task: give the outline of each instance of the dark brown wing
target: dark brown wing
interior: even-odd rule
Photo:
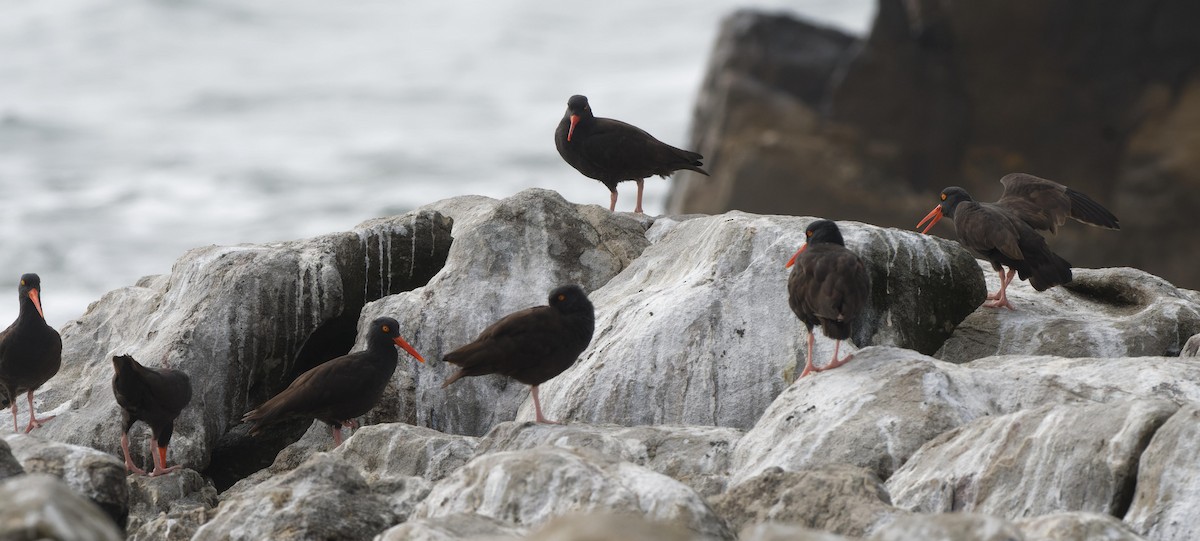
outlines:
[[[512,313],[485,329],[476,340],[445,355],[443,360],[461,367],[459,371],[449,377],[443,385],[447,386],[462,377],[497,373],[516,378],[524,383],[537,384],[565,370],[586,347],[591,336],[577,336],[565,323],[562,314],[548,306],[539,306]]]
[[[343,402],[357,400],[362,393],[362,389],[375,374],[365,356],[368,352],[360,351],[329,361],[311,369],[300,375],[285,389],[243,417],[243,421],[255,422],[256,426],[251,431],[252,435],[263,425],[289,417],[317,417],[324,412],[335,409]]]
[[[1001,182],[1005,189],[1003,194],[996,204],[1008,210],[1035,229],[1055,233],[1058,227],[1070,218],[1085,224],[1111,229],[1119,229],[1119,222],[1115,216],[1101,205],[1086,195],[1059,183],[1024,173],[1013,173],[1002,178]]]
[[[957,207],[954,220],[956,232],[960,242],[969,249],[990,259],[986,254],[995,251],[1013,260],[1024,260],[1020,246],[1021,234],[1013,220],[1019,219],[1005,208],[993,204],[963,203]]]

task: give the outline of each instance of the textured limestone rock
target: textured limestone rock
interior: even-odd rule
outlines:
[[[6,478],[18,475],[23,474],[24,470],[21,465],[12,454],[10,447],[5,439],[0,439],[0,481]]]
[[[1015,522],[1025,535],[1026,541],[1091,541],[1095,540],[1116,541],[1144,541],[1144,538],[1136,534],[1124,523],[1110,515],[1085,512],[1060,512],[1021,520]]]
[[[771,522],[766,523],[754,524],[745,527],[739,532],[738,539],[742,541],[850,541],[857,538],[852,538],[811,529],[799,525]]]
[[[82,317],[62,327],[64,368],[41,391],[42,410],[59,416],[38,432],[43,437],[119,453],[120,416],[111,390],[112,354],[129,354],[149,366],[167,365],[189,373],[194,399],[177,420],[168,460],[203,472],[219,441],[244,413],[280,389],[302,371],[326,359],[347,352],[354,339],[353,325],[364,302],[421,285],[441,267],[450,243],[450,220],[434,212],[420,211],[368,223],[353,230],[298,241],[256,245],[212,246],[190,250],[174,264],[171,274],[144,278],[136,286],[115,290],[93,303]],[[280,435],[274,447],[263,437],[239,449],[232,460],[263,460],[245,474],[268,464],[276,451],[301,432]],[[135,461],[149,464],[148,431],[140,422],[131,434]],[[351,330],[331,333],[349,317]],[[306,340],[314,335],[324,335],[305,349]],[[410,363],[402,363],[397,372],[411,370]],[[340,343],[343,350],[323,351]]]
[[[721,492],[725,488],[733,445],[742,435],[741,430],[719,427],[645,426],[637,427],[601,426],[577,424],[569,425],[551,425],[510,422],[498,425],[479,441],[476,456],[499,451],[513,451],[547,445],[573,449],[584,449],[645,467],[684,483],[703,496],[710,496]]]
[[[386,313],[398,319],[409,341],[417,345],[430,362],[416,369],[416,424],[456,434],[481,435],[497,423],[514,418],[521,401],[528,396],[528,387],[498,375],[465,379],[444,390],[440,385],[454,368],[440,361],[442,355],[474,339],[480,331],[504,315],[523,308],[546,304],[548,292],[559,285],[575,283],[591,294],[628,265],[648,245],[641,222],[595,205],[571,205],[554,191],[530,189],[500,201],[481,197],[460,197],[426,206],[454,218],[454,241],[443,269],[422,288],[369,303],[361,313],[363,322]]]
[[[1200,467],[1196,460],[1200,447],[1200,409],[1193,403],[1179,410],[1159,429],[1142,455],[1137,474],[1136,492],[1129,510],[1123,519],[1133,530],[1149,539],[1160,540],[1180,540],[1200,538],[1200,523],[1195,520],[1200,514]]]
[[[130,517],[127,530],[131,539],[148,540],[156,539],[177,540],[190,539],[197,529],[210,518],[218,502],[217,492],[214,486],[195,471],[185,468],[168,475],[153,477],[136,475],[128,477]]]
[[[946,361],[960,363],[988,356],[1014,354],[1090,357],[1178,356],[1190,336],[1200,331],[1200,293],[1177,288],[1164,280],[1136,269],[1122,268],[1074,269],[1074,281],[1067,285],[1038,293],[1025,282],[1013,281],[1008,290],[1008,296],[1017,309],[1013,311],[982,307],[963,320],[936,356]],[[989,291],[996,291],[999,286],[998,278],[988,263],[980,262],[981,267],[986,269]]]
[[[997,517],[975,513],[948,513],[931,515],[914,514],[898,518],[865,539],[872,541],[911,541],[915,540],[932,541],[1026,541],[1021,531],[1014,523]]]
[[[612,540],[635,541],[702,541],[713,538],[698,535],[676,524],[667,524],[649,521],[639,515],[612,513],[598,513],[594,514],[568,516],[557,518],[534,532],[527,538],[531,541],[607,541]]]
[[[198,530],[193,538],[197,541],[212,540],[257,540],[262,539],[285,540],[326,539],[364,540],[372,538],[396,522],[388,503],[373,493],[358,471],[341,460],[326,453],[318,453],[293,471],[280,475],[222,501],[215,516]]]
[[[1200,357],[1200,334],[1196,334],[1189,338],[1185,344],[1180,354],[1181,357]]]
[[[472,513],[460,513],[443,516],[411,520],[388,529],[377,537],[376,541],[513,541],[526,538],[527,529],[485,516]]]
[[[778,468],[772,468],[743,482],[711,500],[714,511],[726,519],[732,528],[743,530],[747,525],[768,522],[780,522],[848,536],[860,537],[907,513],[892,506],[886,488],[875,474],[857,466],[834,465],[816,469],[786,472]]]
[[[1125,513],[1132,495],[1138,460],[1154,432],[1178,409],[1174,403],[1162,400],[1135,400],[1106,403],[1053,404],[1004,415],[985,417],[945,433],[926,444],[886,482],[894,503],[899,507],[925,513],[950,512],[978,512],[1015,520],[1062,511],[1083,511],[1120,516]]]
[[[97,505],[121,528],[125,528],[129,512],[129,493],[125,480],[125,469],[123,463],[111,455],[86,447],[61,443],[23,434],[14,434],[3,437],[12,449],[13,454],[27,473],[44,473],[60,478],[75,492]]]
[[[0,539],[7,541],[37,541],[48,539],[63,541],[119,541],[126,538],[108,515],[91,501],[80,496],[56,476],[37,473],[9,478],[0,482],[0,516]]]
[[[711,425],[750,428],[804,362],[805,329],[790,311],[786,301],[787,260],[804,241],[804,228],[813,219],[751,215],[734,212],[725,215],[693,218],[680,222],[661,217],[646,234],[655,242],[633,264],[591,297],[597,308],[596,337],[575,366],[540,387],[544,412],[553,418],[592,423]],[[932,354],[957,321],[983,299],[981,276],[972,259],[956,245],[905,232],[851,223],[839,224],[848,246],[866,258],[873,282],[872,302],[854,336],[858,345],[885,344],[924,349]],[[819,335],[815,355],[824,360],[832,355],[833,341]],[[946,302],[920,302],[928,291],[944,291]],[[528,418],[530,405],[525,404],[520,418]]]
[[[733,538],[724,523],[694,491],[674,480],[636,465],[591,452],[553,447],[539,447],[520,451],[496,452],[478,457],[437,484],[414,515],[421,519],[465,512],[475,513],[529,528],[536,528],[556,517],[576,513],[603,512],[640,514],[650,520],[684,528],[700,535],[722,539]]]

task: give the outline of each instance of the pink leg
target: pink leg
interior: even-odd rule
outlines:
[[[644,185],[644,179],[639,179],[636,181],[637,185],[637,194],[636,203],[635,207],[634,212],[639,214],[643,213],[642,206],[642,200]]]
[[[1005,275],[1003,268],[997,271],[999,276],[1000,284],[1000,289],[1004,288],[1006,284]],[[993,300],[999,298],[999,290],[995,293],[988,293],[987,298],[989,300]]]
[[[618,198],[618,194],[614,189],[610,195],[610,212],[615,212],[615,206]]]
[[[30,421],[24,433],[29,433],[35,428],[41,427],[45,423],[55,418],[57,416],[51,416],[40,419],[37,419],[34,414],[33,396],[33,392],[31,389],[27,394],[28,401],[30,408]]]
[[[838,361],[838,353],[840,345],[840,339],[835,342],[835,349],[833,354],[833,358],[829,364],[820,368],[814,368],[814,371],[824,371],[839,367],[849,362],[852,358],[854,354],[849,354],[844,358]]]
[[[341,427],[339,426],[331,426],[331,430],[332,434],[335,444],[335,448],[341,445],[343,441]]]
[[[17,419],[18,417],[18,408],[16,400],[15,401],[15,397],[12,402],[12,407],[11,405],[12,412],[12,416],[14,424],[14,432],[19,432],[19,427]]]
[[[531,394],[535,405],[536,417],[536,422],[544,424],[560,424],[558,422],[546,419],[543,415],[540,406],[540,402],[538,392],[538,385],[531,386]]]
[[[130,452],[130,443],[128,433],[123,433],[121,439],[121,445],[124,456],[125,465],[127,472],[131,472],[144,475],[146,472],[133,463]]]
[[[814,336],[810,329],[808,333],[807,346],[807,354],[805,367],[797,379],[801,378],[811,373],[816,371],[812,361],[813,357]]]
[[[1004,307],[1010,310],[1015,310],[1015,308],[1008,300],[1006,296],[1006,289],[1011,282],[1016,272],[1015,269],[1010,269],[1007,276],[1001,276],[1001,287],[995,299],[985,302],[983,306],[995,308]]]
[[[151,437],[151,442],[155,457],[155,468],[149,475],[154,477],[170,473],[179,469],[179,465],[173,466],[169,468],[166,467],[166,460],[167,446],[159,446],[155,438]]]

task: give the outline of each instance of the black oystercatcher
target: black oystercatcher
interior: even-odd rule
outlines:
[[[789,305],[808,330],[806,366],[798,378],[809,374],[842,366],[851,360],[852,354],[838,361],[840,341],[850,338],[854,321],[866,305],[870,294],[870,279],[864,264],[858,255],[845,248],[843,237],[835,223],[828,220],[816,220],[808,226],[805,233],[807,241],[787,263],[785,267],[792,267],[788,282]],[[814,325],[820,325],[826,336],[836,340],[832,361],[820,369],[813,365]]]
[[[701,167],[701,154],[673,147],[658,140],[643,130],[627,123],[612,119],[594,117],[585,95],[575,95],[568,100],[567,109],[555,132],[555,142],[559,153],[566,162],[586,176],[601,181],[611,192],[610,211],[614,211],[618,195],[617,184],[622,181],[633,180],[637,182],[637,201],[634,212],[642,214],[642,196],[645,178],[656,174],[665,178],[675,171],[685,169],[708,175]]]
[[[150,476],[158,476],[177,470],[180,466],[166,467],[166,457],[168,445],[173,434],[173,423],[190,400],[192,392],[189,377],[183,372],[175,369],[145,367],[128,355],[111,357],[115,372],[111,383],[117,403],[121,406],[123,419],[121,443],[127,470],[142,474],[147,473],[134,464],[130,456],[128,431],[136,421],[142,421],[150,426],[154,461],[155,466]]]
[[[594,308],[582,289],[575,284],[556,288],[550,292],[548,306],[537,306],[509,314],[487,328],[472,342],[445,355],[443,360],[461,367],[443,383],[443,388],[463,377],[496,373],[511,377],[530,386],[538,423],[554,423],[543,416],[538,395],[538,386],[561,373],[573,364],[590,343],[594,329]]]
[[[961,244],[992,263],[993,268],[999,273],[1001,284],[997,293],[989,294],[984,306],[1014,308],[1006,296],[1006,289],[1015,274],[1022,280],[1028,280],[1037,291],[1043,291],[1051,287],[1070,282],[1072,278],[1070,263],[1051,251],[1042,237],[1027,223],[1010,210],[997,204],[975,202],[963,188],[949,186],[940,195],[942,201],[918,225],[931,221],[924,234],[943,216],[952,217]],[[1007,275],[1003,270],[1003,266],[1010,267]]]
[[[398,345],[419,361],[424,362],[420,354],[399,335],[399,323],[391,317],[382,317],[374,320],[368,333],[367,349],[342,356],[323,363],[301,374],[284,390],[254,410],[245,414],[242,420],[253,423],[250,434],[257,434],[266,424],[292,417],[315,418],[327,423],[331,428],[336,447],[342,443],[341,427],[345,426],[353,428],[357,426],[354,418],[365,414],[378,403],[397,365],[399,355],[393,346]]]
[[[30,420],[25,431],[27,433],[55,417],[53,416],[38,419],[35,415],[33,400],[34,391],[56,374],[61,366],[62,343],[58,332],[45,322],[40,300],[40,276],[30,273],[21,276],[19,286],[20,309],[16,321],[0,334],[0,408],[11,403],[15,431],[19,430],[17,422],[17,406],[16,397],[22,392],[26,392],[30,410]]]

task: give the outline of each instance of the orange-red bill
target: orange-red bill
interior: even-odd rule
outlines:
[[[37,289],[30,289],[28,295],[34,304],[36,309],[43,318],[44,320],[44,315],[43,310],[40,303],[40,298],[39,293]]]
[[[398,336],[394,339],[394,343],[402,348],[415,358],[420,362],[424,363],[425,361],[421,355],[407,342],[401,337]]]
[[[789,259],[784,268],[788,268],[792,267],[799,256],[807,247],[807,243],[802,245],[800,249]]]
[[[916,227],[920,228],[926,221],[930,221],[927,227],[921,232],[926,235],[932,228],[943,216],[941,205],[938,205],[919,222]]]
[[[578,115],[572,114],[570,117],[570,128],[568,134],[567,140],[570,141],[574,130],[580,118]]]

